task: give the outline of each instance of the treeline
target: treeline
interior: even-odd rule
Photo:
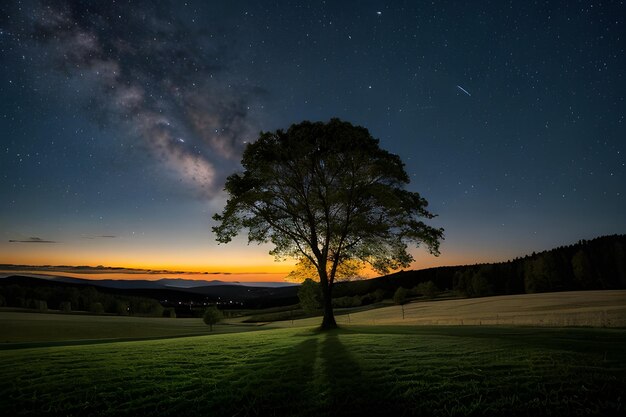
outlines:
[[[420,284],[430,283],[438,291],[452,291],[463,296],[476,297],[480,296],[544,292],[626,288],[626,235],[613,235],[587,240],[582,240],[573,245],[565,246],[515,259],[507,262],[449,267],[441,267],[415,271],[405,271],[369,280],[338,283],[335,289],[335,297],[372,296],[378,289],[384,293],[385,298],[391,297],[397,288],[402,287],[413,290],[416,295],[419,291],[415,288]]]
[[[498,294],[511,294],[604,289],[619,289],[626,288],[626,235],[615,235],[588,240],[581,240],[576,244],[538,253],[503,263],[475,265],[456,272],[453,278],[453,290],[471,297]]]
[[[435,285],[433,281],[424,281],[426,282],[421,282],[414,286],[409,288],[398,285],[393,293],[384,290],[380,288],[362,295],[334,297],[332,301],[333,307],[340,308],[345,308],[363,306],[383,301],[384,299],[391,298],[392,294],[394,298],[399,289],[403,290],[403,297],[421,297],[432,298],[441,293],[441,290]]]
[[[0,306],[9,307],[35,309],[40,311],[59,310],[63,312],[84,311],[96,314],[102,314],[106,313],[120,315],[162,316],[164,312],[162,305],[156,300],[147,298],[104,293],[91,286],[84,286],[36,285],[6,283],[0,279]]]

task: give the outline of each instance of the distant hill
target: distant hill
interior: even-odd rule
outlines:
[[[297,304],[297,286],[273,287],[255,287],[240,285],[235,283],[211,282],[207,285],[187,288],[169,286],[160,281],[135,280],[126,285],[124,280],[93,280],[63,277],[42,278],[38,277],[14,275],[0,279],[0,306],[38,308],[42,301],[46,301],[46,308],[60,309],[62,303],[71,299],[74,310],[89,311],[90,305],[102,298],[110,305],[104,308],[105,312],[114,312],[117,307],[110,297],[127,303],[129,298],[144,298],[158,301],[163,307],[174,308],[180,313],[208,304],[218,303],[223,308],[263,308]]]
[[[239,286],[273,288],[297,285],[292,283],[274,282],[245,282],[212,280],[202,280],[179,278],[164,278],[153,280],[127,279],[91,279],[62,276],[44,276],[32,275],[38,277],[60,282],[86,284],[95,285],[101,287],[125,289],[165,289],[169,288],[180,289],[189,289],[197,287],[218,286]]]
[[[153,280],[137,279],[101,279],[79,278],[60,275],[50,275],[54,273],[46,271],[43,273],[33,269],[33,273],[20,272],[6,275],[15,275],[32,277],[67,283],[87,284],[104,287],[126,289],[157,288],[188,288],[210,286],[226,286],[230,285],[237,286],[277,288],[298,285],[290,282],[270,282],[260,281],[256,282],[248,281],[243,282],[235,281],[207,280],[203,280],[180,278],[162,278]],[[0,279],[4,277],[0,276]]]

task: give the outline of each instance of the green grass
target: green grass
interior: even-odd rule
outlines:
[[[0,409],[3,415],[132,416],[154,415],[165,416],[276,415],[280,416],[367,415],[533,415],[623,415],[626,387],[626,331],[618,329],[570,329],[495,327],[348,326],[334,332],[318,333],[312,328],[275,329],[264,331],[157,340],[0,351]]]
[[[63,344],[94,341],[112,339],[126,340],[133,339],[175,337],[194,335],[205,335],[210,333],[208,326],[204,324],[200,318],[181,319],[116,316],[49,314],[18,312],[0,312],[0,349],[29,346],[30,345]],[[237,325],[216,326],[216,332],[238,332],[248,329],[254,329],[254,326]]]
[[[326,333],[315,332],[319,317],[254,326],[241,324],[243,317],[228,320],[211,335],[200,319],[174,319],[0,312],[0,415],[134,416],[257,415],[299,416],[342,415],[432,415],[436,416],[507,415],[625,415],[626,369],[626,329],[517,327],[502,323],[528,324],[619,325],[624,322],[624,292],[587,292],[412,303],[405,307],[405,320],[398,305],[365,311],[350,310],[337,318],[343,329]],[[501,326],[424,326],[428,323],[497,323]],[[110,340],[153,339],[114,343]]]

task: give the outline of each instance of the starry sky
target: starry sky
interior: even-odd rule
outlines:
[[[626,165],[624,24],[625,8],[622,1],[278,1],[115,1],[4,1],[0,7],[0,263],[102,265],[205,271],[288,273],[291,263],[275,263],[266,246],[247,246],[245,236],[228,245],[217,245],[211,233],[212,215],[224,206],[223,182],[238,168],[243,148],[262,131],[279,129],[304,120],[325,121],[334,116],[368,128],[384,148],[401,156],[412,181],[408,189],[422,193],[438,217],[430,224],[446,228],[441,257],[434,258],[419,248],[413,268],[503,260],[601,235],[626,232]]]

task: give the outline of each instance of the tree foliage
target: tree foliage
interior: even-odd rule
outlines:
[[[203,316],[203,320],[205,324],[209,325],[211,332],[213,329],[213,325],[217,324],[222,320],[223,316],[222,312],[215,306],[211,306],[206,309]]]
[[[308,258],[302,257],[298,261],[292,271],[287,275],[286,279],[291,281],[300,282],[304,281],[307,279],[319,280],[318,272],[315,266]],[[359,260],[353,259],[349,259],[340,263],[337,268],[335,275],[335,281],[347,281],[361,278],[361,271],[365,268],[365,263]]]
[[[307,313],[312,313],[318,311],[322,306],[321,302],[322,296],[320,287],[319,283],[315,282],[311,278],[307,278],[301,285],[298,291],[298,296],[301,308]]]
[[[407,297],[408,293],[406,289],[403,287],[398,287],[395,292],[393,298],[394,303],[398,305],[402,305],[406,303],[407,301]]]
[[[413,290],[413,293],[417,294],[422,295],[428,298],[434,298],[440,291],[434,283],[433,281],[420,282]]]
[[[571,263],[575,283],[582,289],[592,289],[594,284],[597,280],[588,256],[581,248],[572,258]]]
[[[405,317],[405,313],[404,306],[407,302],[408,291],[403,287],[398,287],[395,292],[393,298],[394,303],[401,306],[402,316],[403,321]]]
[[[455,278],[456,283],[454,287],[456,291],[462,295],[470,297],[480,297],[493,295],[493,288],[492,283],[497,277],[493,265],[482,265],[476,268],[467,268],[461,271],[457,271]]]
[[[279,260],[289,257],[310,263],[319,276],[324,302],[324,320],[321,327],[336,327],[332,311],[331,292],[341,266],[350,261],[368,263],[375,270],[381,273],[409,265],[413,258],[407,251],[409,245],[424,243],[432,254],[438,254],[439,242],[443,237],[443,230],[426,225],[422,220],[435,217],[426,208],[428,202],[417,193],[406,190],[409,178],[399,157],[380,148],[379,142],[370,135],[367,129],[333,118],[329,123],[304,122],[293,125],[287,130],[261,133],[259,139],[246,147],[242,160],[243,172],[234,174],[227,179],[225,188],[229,198],[223,212],[213,217],[218,223],[213,229],[219,243],[227,243],[243,229],[247,229],[249,242],[273,243],[272,254]]]

